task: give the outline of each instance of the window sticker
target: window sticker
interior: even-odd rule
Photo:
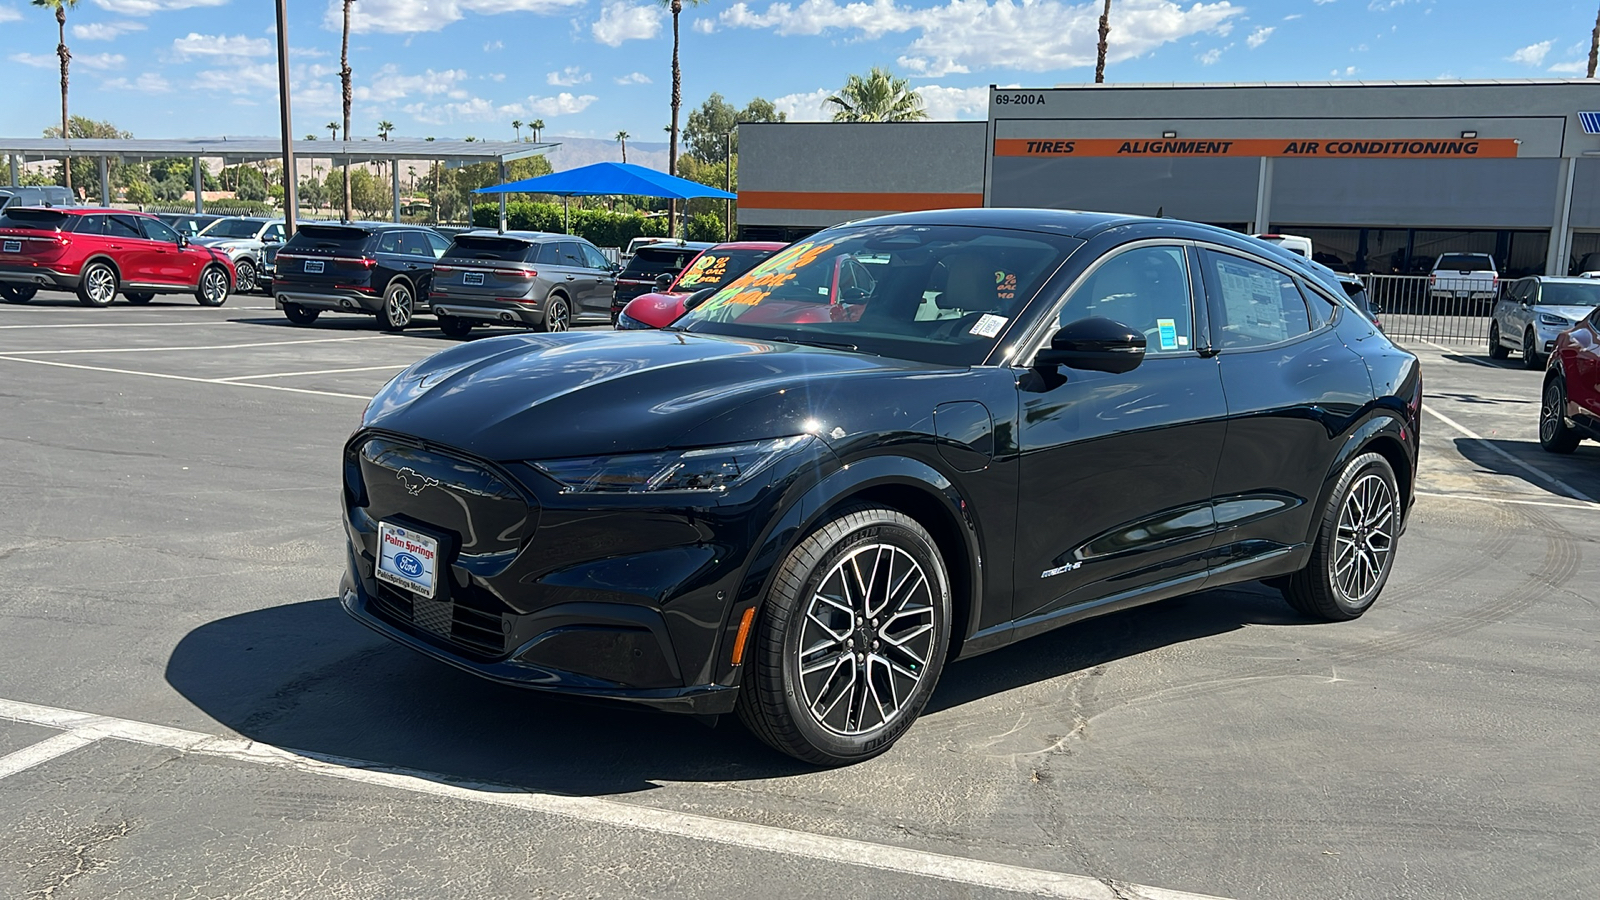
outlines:
[[[1017,287],[1017,275],[1000,270],[995,272],[996,294],[998,300],[1010,301],[1015,298]]]
[[[1178,341],[1176,333],[1175,320],[1170,318],[1160,318],[1156,319],[1159,336],[1159,342],[1161,350],[1172,350],[1178,348]]]
[[[985,338],[993,338],[998,334],[1008,321],[1006,317],[990,314],[984,314],[970,329],[970,334]]]

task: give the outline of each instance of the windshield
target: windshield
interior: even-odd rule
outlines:
[[[1537,305],[1584,306],[1589,307],[1600,306],[1600,283],[1587,284],[1575,283],[1546,282],[1541,285]]]
[[[1028,232],[966,226],[882,225],[836,228],[781,250],[680,318],[673,326],[686,331],[811,344],[937,364],[971,365],[983,362],[1006,329],[1080,241],[1074,239]]]
[[[202,236],[208,238],[254,238],[265,223],[239,219],[224,219],[216,222],[204,230]]]
[[[702,253],[678,278],[672,290],[692,292],[714,287],[720,287],[747,271],[757,263],[773,255],[777,250],[738,249],[720,250],[713,249]]]
[[[1435,268],[1439,270],[1466,271],[1495,271],[1491,258],[1485,255],[1469,254],[1447,254],[1440,257]]]

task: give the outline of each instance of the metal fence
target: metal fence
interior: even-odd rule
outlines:
[[[1396,339],[1419,339],[1450,344],[1481,344],[1487,341],[1489,316],[1501,290],[1507,282],[1499,282],[1494,294],[1483,292],[1472,293],[1468,282],[1442,277],[1435,281],[1427,275],[1362,275],[1370,299],[1379,312],[1385,333]]]

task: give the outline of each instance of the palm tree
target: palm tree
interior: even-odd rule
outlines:
[[[614,138],[621,144],[622,162],[626,164],[626,142],[630,136],[626,131],[619,131]]]
[[[513,120],[511,123],[516,133],[516,140],[521,141],[520,129],[524,123],[520,120]]]
[[[833,116],[833,122],[899,122],[921,120],[927,117],[922,100],[915,90],[910,87],[908,79],[895,77],[886,69],[874,66],[865,78],[852,74],[838,94],[828,97],[824,103],[838,107]]]
[[[534,131],[534,141],[537,142],[541,140],[542,130],[546,127],[545,122],[541,119],[536,119],[528,125]]]
[[[340,75],[342,86],[343,132],[345,142],[349,141],[352,95],[352,74],[348,60],[348,51],[351,7],[354,0],[343,0],[343,20]],[[352,217],[350,166],[347,156],[343,168],[344,218],[348,222]]]
[[[668,174],[676,175],[676,166],[681,98],[681,73],[679,61],[679,19],[684,6],[696,6],[707,0],[658,0],[669,8],[672,17],[673,35],[671,107]],[[668,235],[674,234],[677,205],[675,200],[669,204]]]
[[[64,31],[67,9],[76,7],[78,0],[31,0],[32,4],[39,7],[52,10],[58,26],[58,41],[57,54],[60,60],[61,106],[61,135],[64,141],[70,140],[68,109],[68,92],[70,53],[64,41]],[[70,193],[72,187],[70,161],[70,157],[63,156],[64,184]]]
[[[1588,60],[1587,77],[1592,78],[1596,77],[1597,64],[1600,64],[1600,14],[1597,14],[1596,24],[1592,35],[1591,46]]]
[[[330,140],[338,140],[338,133],[339,123],[335,121],[329,123],[324,127],[330,130]]]
[[[378,123],[378,133],[381,140],[388,141],[390,135],[395,127],[391,121],[383,120]]]
[[[1109,14],[1112,0],[1105,0],[1103,12],[1099,20],[1099,39],[1097,49],[1097,61],[1095,75],[1095,83],[1103,83],[1108,45],[1107,40],[1110,28],[1109,23]],[[1600,25],[1597,25],[1597,33],[1600,33]]]

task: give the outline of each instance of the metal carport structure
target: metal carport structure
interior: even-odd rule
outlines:
[[[275,137],[181,139],[120,139],[0,138],[0,152],[10,160],[11,185],[16,186],[20,161],[60,160],[70,157],[87,157],[99,160],[101,203],[111,203],[108,173],[108,161],[139,162],[165,158],[192,159],[196,214],[204,211],[200,159],[220,159],[224,165],[283,158],[283,142]],[[407,139],[395,140],[293,140],[294,157],[330,158],[336,165],[385,161],[422,160],[461,164],[498,162],[501,181],[506,180],[508,162],[547,153],[560,143]],[[390,165],[394,220],[399,221],[400,194],[398,166]],[[501,220],[504,228],[505,198],[501,198]]]

